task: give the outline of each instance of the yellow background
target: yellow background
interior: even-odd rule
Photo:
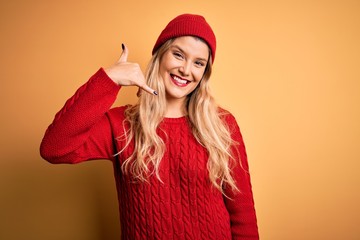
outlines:
[[[68,97],[100,67],[112,64],[120,55],[122,42],[126,43],[130,51],[129,61],[139,62],[144,70],[157,36],[169,20],[179,14],[187,12],[203,14],[213,27],[218,39],[218,45],[212,80],[213,92],[219,103],[235,115],[242,130],[248,151],[256,207],[261,238],[265,240],[360,240],[360,62],[360,1],[341,0],[327,1],[242,1],[134,0],[130,1],[70,0],[55,1],[35,0],[1,1],[0,18],[0,75],[1,146],[0,177],[0,239],[53,239],[101,240],[120,238],[116,195],[111,163],[99,161],[76,165],[51,165],[40,158],[38,148],[45,129]],[[129,88],[120,93],[117,104],[134,103],[136,89]]]

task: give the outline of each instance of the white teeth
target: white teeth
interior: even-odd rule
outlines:
[[[176,76],[173,76],[174,79],[181,84],[185,84],[188,82],[185,80],[181,79]]]

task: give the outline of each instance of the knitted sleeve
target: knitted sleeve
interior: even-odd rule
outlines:
[[[113,82],[101,67],[84,85],[80,87],[72,97],[68,99],[63,108],[56,114],[54,119],[47,129],[40,146],[40,153],[43,158],[52,163],[76,163],[93,159],[112,159],[112,155],[114,154],[113,139],[111,131],[111,126],[107,116],[107,112],[114,102],[120,87]]]
[[[246,151],[243,139],[238,125],[234,117],[229,113],[226,118],[226,119],[231,131],[232,137],[238,144],[234,146],[232,152],[234,155],[236,161],[232,169],[232,174],[240,191],[235,193],[231,188],[226,188],[225,193],[229,198],[224,197],[226,206],[230,216],[232,235],[232,240],[255,240],[259,238],[256,215],[254,204],[252,189]]]

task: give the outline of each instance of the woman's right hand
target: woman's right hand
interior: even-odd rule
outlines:
[[[128,55],[128,49],[123,43],[122,47],[123,51],[118,61],[113,65],[109,67],[104,69],[107,75],[117,84],[123,86],[137,86],[141,89],[151,94],[157,95],[157,92],[153,89],[149,87],[146,83],[144,75],[138,63],[132,63],[127,61]]]

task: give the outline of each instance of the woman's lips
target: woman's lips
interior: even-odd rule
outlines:
[[[170,74],[172,82],[176,85],[180,87],[185,87],[191,82],[187,80],[175,75],[171,74]]]

